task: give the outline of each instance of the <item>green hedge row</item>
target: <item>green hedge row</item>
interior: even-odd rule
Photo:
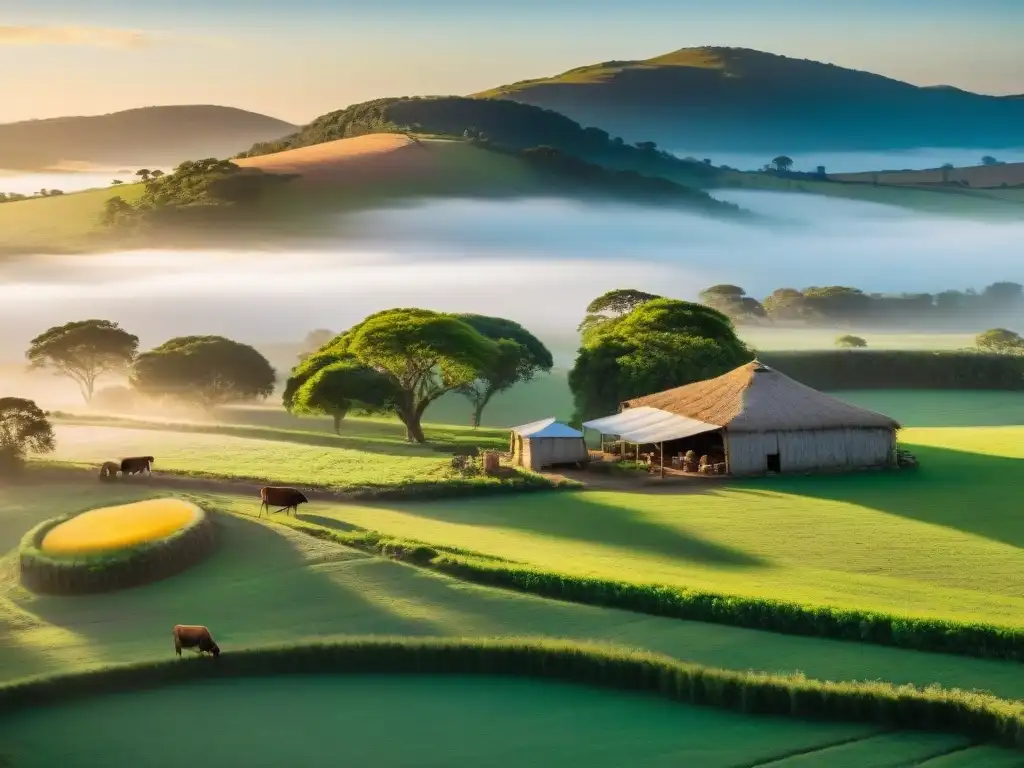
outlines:
[[[22,539],[19,551],[20,578],[23,585],[33,592],[60,595],[81,595],[125,589],[161,580],[176,575],[203,560],[216,549],[218,537],[216,526],[205,512],[200,520],[164,539],[119,551],[92,556],[60,557],[49,555],[41,550],[42,540],[51,529],[80,513],[71,514],[45,521],[28,532]]]
[[[530,639],[470,640],[391,638],[355,638],[339,642],[236,650],[226,649],[218,659],[169,660],[110,667],[93,671],[0,685],[0,712],[17,711],[29,706],[60,703],[81,696],[150,689],[189,681],[292,674],[396,674],[513,675],[644,692],[688,704],[717,707],[746,714],[783,716],[792,718],[872,723],[891,728],[959,733],[977,740],[1024,750],[1024,704],[981,694],[935,688],[898,687],[885,683],[839,683],[703,667],[652,654],[592,645]]]
[[[469,551],[388,537],[374,531],[340,531],[289,519],[285,524],[312,536],[427,567],[464,580],[570,602],[620,609],[651,615],[793,635],[856,642],[955,655],[1024,662],[1024,630],[1012,627],[893,615],[887,613],[802,604],[771,599],[725,595],[664,585],[627,583],[598,578],[555,573]]]
[[[761,361],[808,386],[822,390],[889,389],[949,389],[1024,390],[1024,356],[978,353],[966,351],[881,350],[852,350],[778,351],[758,353]]]

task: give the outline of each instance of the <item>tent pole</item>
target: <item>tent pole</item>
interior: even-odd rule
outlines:
[[[664,440],[660,444],[660,463],[661,465],[660,470],[661,478],[663,479],[665,478],[664,455]]]

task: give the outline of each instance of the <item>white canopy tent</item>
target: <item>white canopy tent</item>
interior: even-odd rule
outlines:
[[[602,452],[604,435],[614,435],[621,441],[638,445],[659,445],[662,474],[664,474],[664,443],[720,429],[719,425],[711,424],[651,407],[640,406],[628,409],[617,414],[583,423],[583,427],[599,431],[602,436]]]
[[[559,422],[554,417],[515,427],[511,429],[510,451],[514,463],[528,467],[532,470],[538,471],[545,467],[566,464],[577,464],[589,460],[589,452],[585,443],[583,432]]]
[[[554,418],[550,418],[515,427],[510,431],[517,433],[522,437],[584,437],[583,433],[567,425],[560,423]]]

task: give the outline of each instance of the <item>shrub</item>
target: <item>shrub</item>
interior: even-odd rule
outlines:
[[[170,577],[183,571],[202,560],[213,551],[217,542],[216,526],[204,511],[190,524],[180,528],[164,538],[140,542],[122,549],[86,554],[65,555],[52,553],[43,547],[44,540],[51,531],[83,513],[71,514],[45,521],[28,532],[22,539],[19,555],[21,583],[27,588],[37,593],[71,595],[102,592],[128,588]]]
[[[17,681],[0,686],[0,712],[9,712],[84,696],[143,690],[190,681],[281,675],[364,674],[441,674],[531,677],[642,692],[692,705],[713,706],[743,713],[810,719],[875,723],[889,728],[961,733],[973,739],[1024,749],[1024,703],[1008,701],[984,694],[952,690],[860,682],[840,683],[697,666],[654,654],[592,645],[526,638],[489,640],[386,638],[353,638],[338,642],[229,650],[216,659],[169,660],[112,666],[79,673]]]
[[[862,349],[854,350],[786,351],[759,353],[759,360],[810,387],[822,390],[884,389],[947,389],[1024,390],[1024,357],[973,352],[940,351],[881,350]]]

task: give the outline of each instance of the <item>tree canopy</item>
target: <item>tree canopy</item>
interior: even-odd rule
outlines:
[[[745,290],[739,286],[728,284],[721,284],[712,286],[700,292],[699,296],[702,303],[721,312],[737,323],[766,317],[767,313],[763,305],[756,299],[747,295]]]
[[[46,413],[39,408],[34,401],[15,397],[0,398],[0,474],[8,474],[18,471],[23,465],[28,453],[49,453],[55,449],[56,442],[52,427]]]
[[[704,305],[669,299],[654,299],[638,305],[626,314],[603,323],[590,334],[581,348],[569,378],[575,401],[575,419],[582,420],[615,412],[623,400],[713,377],[751,360],[754,355],[738,338],[728,317],[719,311]]]
[[[615,289],[605,293],[591,301],[586,308],[586,315],[577,330],[585,339],[588,334],[606,321],[620,317],[645,302],[663,297],[634,289]]]
[[[543,343],[518,323],[502,318],[470,314],[464,314],[457,316],[485,337],[495,342],[498,348],[492,362],[474,380],[456,389],[469,399],[473,408],[471,425],[479,428],[483,411],[494,395],[508,390],[518,383],[529,381],[540,371],[550,371],[553,365],[552,355]]]
[[[845,348],[865,348],[868,346],[866,340],[860,336],[852,335],[843,335],[838,337],[835,342],[837,346]]]
[[[91,402],[97,379],[104,375],[125,371],[135,357],[139,342],[138,337],[123,330],[117,323],[96,319],[88,319],[53,327],[31,340],[26,356],[33,368],[50,368],[59,375],[75,380],[86,402]]]
[[[273,391],[276,379],[276,372],[267,359],[252,347],[220,336],[190,336],[174,338],[148,352],[139,355],[135,362],[131,378],[131,385],[143,394],[154,397],[168,397],[209,409],[226,404],[268,397]]]
[[[353,404],[394,413],[405,424],[409,441],[426,442],[421,423],[426,408],[444,394],[474,382],[493,365],[499,346],[455,315],[414,308],[397,308],[372,314],[295,368],[286,387],[284,401],[289,409],[345,414]],[[334,366],[347,366],[345,374],[315,378],[320,371]],[[367,369],[356,376],[352,366]]]
[[[1002,328],[996,328],[985,331],[976,337],[976,346],[983,350],[1002,353],[1024,352],[1024,337],[1013,331]]]

